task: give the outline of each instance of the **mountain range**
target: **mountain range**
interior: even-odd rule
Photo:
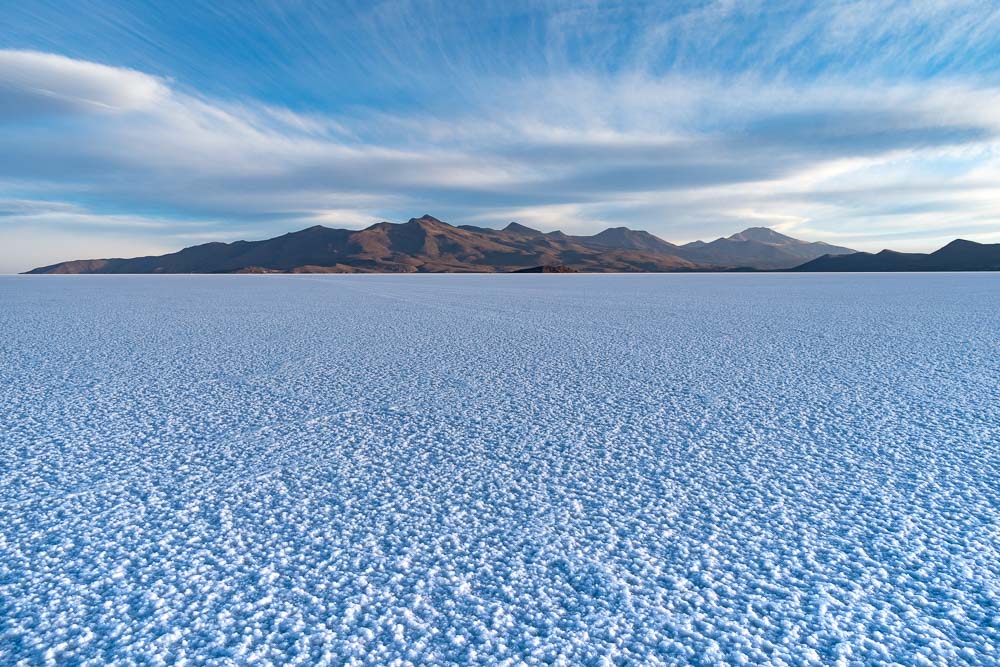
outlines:
[[[623,227],[610,228],[592,236],[568,235],[560,231],[545,233],[514,222],[501,229],[464,225],[455,227],[426,214],[402,224],[381,222],[359,231],[315,226],[266,240],[206,243],[161,256],[77,260],[36,268],[29,274],[232,273],[517,272],[649,272],[771,270],[811,272],[901,271],[963,271],[1000,270],[1000,244],[981,244],[959,238],[933,253],[904,253],[887,250],[872,254],[819,242],[802,241],[759,226],[710,242],[696,241],[678,246],[647,232]]]
[[[400,224],[381,222],[359,231],[315,226],[262,241],[213,242],[186,248],[166,255],[131,258],[75,260],[33,269],[32,274],[219,273],[321,272],[326,273],[395,272],[509,272],[548,267],[587,272],[650,272],[789,269],[824,256],[851,255],[856,251],[824,243],[802,241],[759,226],[725,238],[676,245],[644,231],[615,227],[591,236],[572,236],[559,231],[545,233],[513,222],[502,229],[451,225],[427,215]]]

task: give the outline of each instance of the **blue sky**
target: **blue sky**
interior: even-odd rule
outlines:
[[[502,225],[514,220],[543,229],[591,233],[614,224],[646,229],[676,242],[718,236],[761,224],[804,238],[872,249],[930,250],[957,236],[1000,243],[1000,5],[990,2],[448,2],[237,2],[191,3],[0,0],[0,271],[17,271],[69,258],[157,253],[204,241],[261,238],[315,224],[354,227],[430,213],[455,224]]]

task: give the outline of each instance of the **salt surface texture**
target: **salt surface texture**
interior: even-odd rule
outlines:
[[[776,664],[996,664],[1000,653],[1000,275],[912,275],[304,276],[7,277],[0,284],[0,664],[441,664],[763,663]]]

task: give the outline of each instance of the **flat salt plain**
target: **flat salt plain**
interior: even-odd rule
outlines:
[[[1000,276],[988,274],[897,275],[673,275],[0,277],[0,663],[5,664],[892,664],[998,664],[1000,653]]]

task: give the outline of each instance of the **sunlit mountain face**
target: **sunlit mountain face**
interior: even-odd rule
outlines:
[[[103,258],[70,260],[32,269],[35,274],[222,273],[425,273],[506,272],[558,267],[575,272],[671,272],[788,269],[827,255],[853,254],[853,250],[819,242],[812,243],[795,239],[764,228],[753,228],[709,243],[699,242],[677,246],[646,232],[619,227],[607,229],[597,234],[571,236],[559,231],[545,233],[513,222],[502,229],[451,225],[426,214],[402,224],[381,222],[359,231],[314,226],[267,240],[201,244],[163,255],[132,258]]]

